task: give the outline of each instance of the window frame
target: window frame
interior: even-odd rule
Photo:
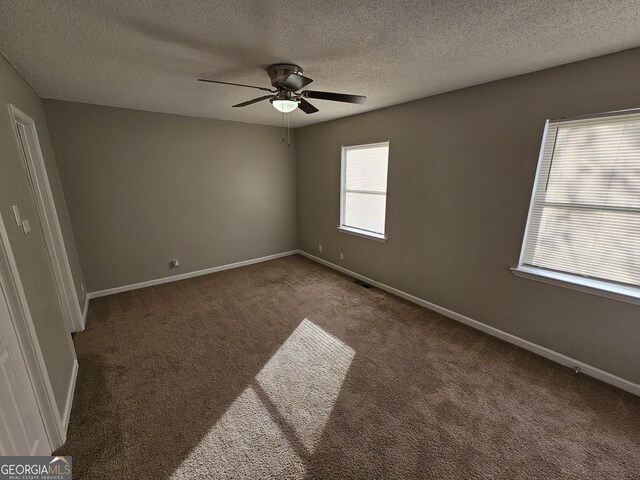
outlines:
[[[525,251],[529,235],[533,212],[541,173],[543,156],[549,128],[552,123],[583,119],[605,118],[636,113],[640,113],[640,108],[630,109],[586,115],[570,116],[546,120],[538,157],[535,176],[528,210],[526,223],[519,256],[517,266],[509,268],[515,276],[541,282],[632,304],[640,305],[640,288],[635,286],[611,281],[592,278],[571,273],[552,270],[524,264]]]
[[[341,145],[341,163],[340,186],[340,211],[339,224],[337,228],[339,232],[353,235],[382,242],[386,242],[388,237],[386,233],[387,229],[386,214],[388,190],[388,164],[390,153],[390,140],[381,141],[363,144]],[[386,146],[388,151],[387,158],[387,182],[385,196],[385,213],[384,232],[380,233],[345,225],[344,221],[345,217],[346,178],[346,154],[349,149],[362,148],[375,148],[373,147]]]

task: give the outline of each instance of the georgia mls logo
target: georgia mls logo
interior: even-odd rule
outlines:
[[[49,463],[49,465],[53,465],[55,463],[60,463],[60,464],[53,467],[56,471],[60,470],[59,466],[60,467],[64,465],[65,466],[68,466],[69,471],[70,470],[70,466],[69,461],[68,461],[63,457],[55,456]],[[50,474],[52,469],[50,466]]]
[[[14,457],[0,457],[0,480],[71,480],[72,476],[72,458],[69,456],[64,457],[58,456],[35,456],[31,457],[27,456],[18,456]]]

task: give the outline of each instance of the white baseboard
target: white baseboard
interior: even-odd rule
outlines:
[[[572,368],[580,367],[580,372],[634,394],[640,396],[640,385],[624,379],[542,346],[533,343],[506,332],[445,308],[351,271],[303,251],[299,251],[300,254],[312,260],[350,276],[359,279],[386,291],[476,329],[537,354],[558,363]]]
[[[72,407],[75,390],[79,367],[79,364],[77,360],[74,360],[74,364],[73,368],[71,381],[69,387],[65,404],[63,420],[63,432],[61,432],[62,436],[63,442],[66,441]]]
[[[293,250],[285,252],[247,260],[210,268],[162,278],[151,280],[129,285],[98,291],[88,293],[86,298],[91,299],[101,297],[132,290],[148,287],[161,284],[173,282],[217,272],[241,267],[297,254],[299,250]]]

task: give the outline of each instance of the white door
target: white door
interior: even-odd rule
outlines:
[[[4,294],[0,287],[0,456],[30,455],[50,455],[51,450],[44,425],[17,338]]]
[[[16,129],[17,140],[23,154],[23,159],[26,177],[31,185],[34,199],[42,227],[60,297],[61,305],[68,328],[72,332],[84,330],[84,319],[75,289],[74,283],[58,217],[41,150],[34,120],[10,104],[9,110]]]

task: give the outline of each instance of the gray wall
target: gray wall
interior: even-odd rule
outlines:
[[[44,100],[44,106],[88,291],[98,291],[297,249],[295,149],[283,143],[279,128],[49,100]],[[179,258],[181,267],[171,271],[167,265],[172,258]]]
[[[299,246],[302,250],[419,297],[640,384],[640,307],[512,276],[508,268],[517,264],[528,210],[545,119],[571,115],[640,107],[640,48],[629,51],[453,92],[369,113],[298,129],[297,136]],[[340,145],[390,141],[387,218],[388,242],[381,243],[337,232],[339,216]],[[318,243],[324,244],[324,253],[318,253]],[[344,252],[345,260],[339,261],[339,252]]]
[[[79,285],[83,281],[55,162],[41,102],[33,90],[5,59],[0,55],[0,131],[0,209],[19,271],[39,342],[57,403],[62,416],[71,379],[74,355],[63,336],[69,335],[65,324],[54,276],[31,188],[23,167],[23,162],[6,104],[11,103],[35,120],[48,175],[76,285],[82,306],[84,306],[84,298]],[[21,216],[29,220],[32,232],[25,235],[22,229],[16,225],[11,208],[14,204],[19,206]]]

